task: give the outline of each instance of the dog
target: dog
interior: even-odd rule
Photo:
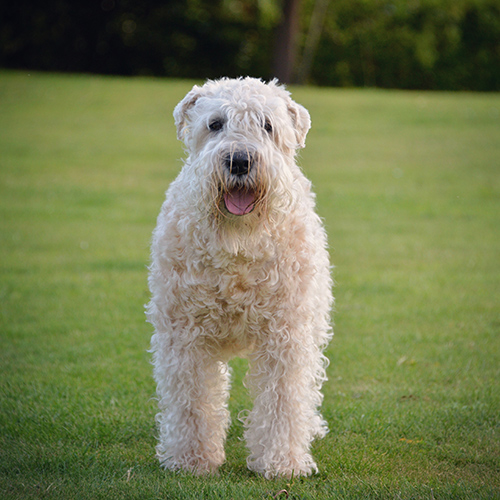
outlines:
[[[165,469],[190,471],[196,474],[214,473],[225,460],[224,444],[230,419],[227,403],[230,380],[229,360],[236,356],[247,356],[250,368],[244,383],[254,399],[253,409],[242,418],[248,451],[247,468],[266,477],[308,475],[318,470],[309,448],[314,438],[326,435],[327,425],[319,412],[328,361],[323,352],[331,338],[330,312],[333,303],[327,237],[321,220],[315,211],[315,198],[310,184],[295,161],[297,150],[303,147],[311,122],[307,109],[291,100],[290,93],[274,79],[268,83],[250,77],[212,81],[194,87],[173,110],[178,138],[184,142],[188,156],[179,174],[168,189],[153,233],[149,277],[151,300],[147,307],[147,319],[154,327],[151,346],[159,407],[157,457]]]

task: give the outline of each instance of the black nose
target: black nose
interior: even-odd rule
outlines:
[[[227,167],[231,174],[238,176],[247,175],[252,165],[252,158],[250,154],[246,152],[236,152],[226,158],[225,162]]]

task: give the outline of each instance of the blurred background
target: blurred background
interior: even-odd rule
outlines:
[[[500,90],[500,0],[125,0],[48,0],[41,2],[19,0],[0,3],[0,66],[6,68],[125,75],[147,75],[186,78],[211,78],[246,75],[268,78],[275,77],[286,83],[304,83],[322,86],[357,86],[390,88],[491,91]]]

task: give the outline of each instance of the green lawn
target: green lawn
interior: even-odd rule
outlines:
[[[148,352],[151,327],[145,321],[143,306],[148,300],[147,275],[150,236],[167,186],[181,166],[182,146],[176,139],[171,110],[193,84],[180,81],[0,72],[0,498],[111,499],[329,499],[457,499],[500,498],[500,259],[500,95],[295,88],[294,97],[311,111],[313,126],[300,161],[318,193],[318,209],[328,229],[336,286],[335,337],[327,353],[331,360],[323,410],[331,430],[327,437],[313,446],[321,473],[309,479],[265,481],[246,470],[246,452],[237,413],[251,404],[241,382],[247,362],[235,359],[231,407],[233,421],[227,441],[227,460],[218,477],[200,478],[161,471],[155,458],[154,385]]]

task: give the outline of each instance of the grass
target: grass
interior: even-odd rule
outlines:
[[[459,499],[500,498],[500,347],[499,336],[500,174],[500,95],[296,88],[293,96],[310,110],[314,123],[300,161],[318,193],[318,209],[328,228],[336,283],[335,339],[327,352],[331,360],[323,410],[332,431],[313,447],[321,472],[310,479],[265,481],[245,468],[246,452],[237,413],[251,404],[241,384],[247,362],[236,359],[230,409],[234,416],[227,443],[227,461],[218,477],[200,478],[161,471],[154,457],[154,388],[148,351],[151,328],[144,320],[143,305],[148,299],[146,279],[150,236],[167,186],[181,166],[182,146],[176,140],[171,110],[191,86],[191,82],[5,72],[0,74],[0,494],[1,498],[274,499],[368,498]]]

